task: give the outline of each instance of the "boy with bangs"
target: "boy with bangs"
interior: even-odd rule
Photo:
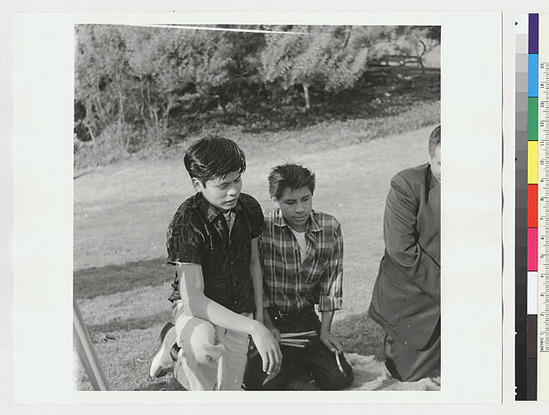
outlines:
[[[258,354],[249,358],[244,381],[247,390],[280,390],[288,388],[291,378],[306,376],[315,389],[336,390],[349,386],[353,380],[353,372],[343,355],[343,343],[330,331],[335,311],[342,308],[343,248],[343,242],[340,223],[332,216],[312,209],[312,202],[315,185],[315,174],[309,169],[300,165],[287,163],[274,168],[269,175],[269,193],[277,208],[266,217],[260,242],[264,276],[264,321],[277,340],[281,341],[281,333],[295,333],[314,332],[307,346],[299,347],[282,343],[281,347],[283,358],[281,371],[268,377],[261,369],[261,360]],[[315,303],[321,316],[320,321],[315,310]]]
[[[268,374],[277,373],[281,362],[281,353],[276,340],[263,324],[262,293],[262,274],[258,248],[258,239],[262,231],[263,215],[259,203],[252,197],[241,192],[242,183],[241,176],[246,169],[245,154],[232,140],[217,136],[207,136],[191,146],[185,154],[184,162],[196,194],[185,201],[178,209],[169,225],[167,237],[168,263],[175,265],[175,277],[172,285],[173,291],[169,298],[172,303],[174,324],[168,323],[161,331],[161,346],[152,358],[149,374],[154,378],[164,375],[176,359],[174,375],[187,390],[240,390],[247,358],[249,335],[261,355],[261,368]]]

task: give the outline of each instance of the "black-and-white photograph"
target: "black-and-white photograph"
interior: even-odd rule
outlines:
[[[79,24],[75,26],[74,107],[74,389],[128,391],[278,390],[439,391],[444,381],[440,376],[441,346],[440,197],[441,167],[441,26],[231,25],[144,25]]]

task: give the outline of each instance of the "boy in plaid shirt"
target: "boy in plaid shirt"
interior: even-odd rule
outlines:
[[[302,348],[282,345],[282,367],[276,376],[268,376],[261,369],[261,358],[257,354],[249,357],[244,380],[246,390],[277,390],[286,388],[289,377],[298,373],[307,373],[319,388],[329,390],[343,389],[353,381],[353,372],[343,355],[343,347],[340,340],[330,331],[334,312],[342,307],[343,242],[340,223],[333,216],[312,210],[312,200],[315,187],[315,174],[304,166],[288,163],[274,168],[269,175],[269,193],[277,208],[266,217],[260,241],[260,249],[264,271],[263,283],[264,299],[264,323],[279,342],[283,333],[314,332],[309,344]],[[321,319],[314,311],[317,303]]]

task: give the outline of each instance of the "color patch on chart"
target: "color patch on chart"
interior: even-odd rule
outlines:
[[[538,184],[538,140],[535,141],[529,141],[528,144],[528,184]]]
[[[538,228],[538,184],[532,184],[528,186],[528,200],[527,204],[528,218],[528,228]]]
[[[528,76],[528,93],[529,97],[538,97],[538,71],[539,59],[537,54],[530,54],[528,59],[529,63]]]
[[[532,315],[537,314],[537,282],[538,272],[528,272],[527,289],[528,294],[527,303],[527,314]]]
[[[538,96],[528,96],[528,139],[529,141],[538,140]]]
[[[538,373],[537,362],[537,340],[538,336],[537,321],[537,314],[529,315],[527,317],[527,342],[528,376],[527,400],[537,400],[537,377]]]
[[[539,15],[536,13],[530,13],[528,16],[528,54],[538,54],[539,48]]]
[[[528,239],[527,243],[528,249],[528,256],[527,271],[538,271],[538,228],[528,228]]]

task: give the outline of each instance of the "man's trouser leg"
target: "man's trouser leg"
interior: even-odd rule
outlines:
[[[388,334],[385,339],[386,366],[393,377],[403,381],[415,381],[430,376],[440,375],[440,346],[441,342],[440,335],[440,329],[438,325],[435,332],[425,348],[418,350],[398,342]]]

